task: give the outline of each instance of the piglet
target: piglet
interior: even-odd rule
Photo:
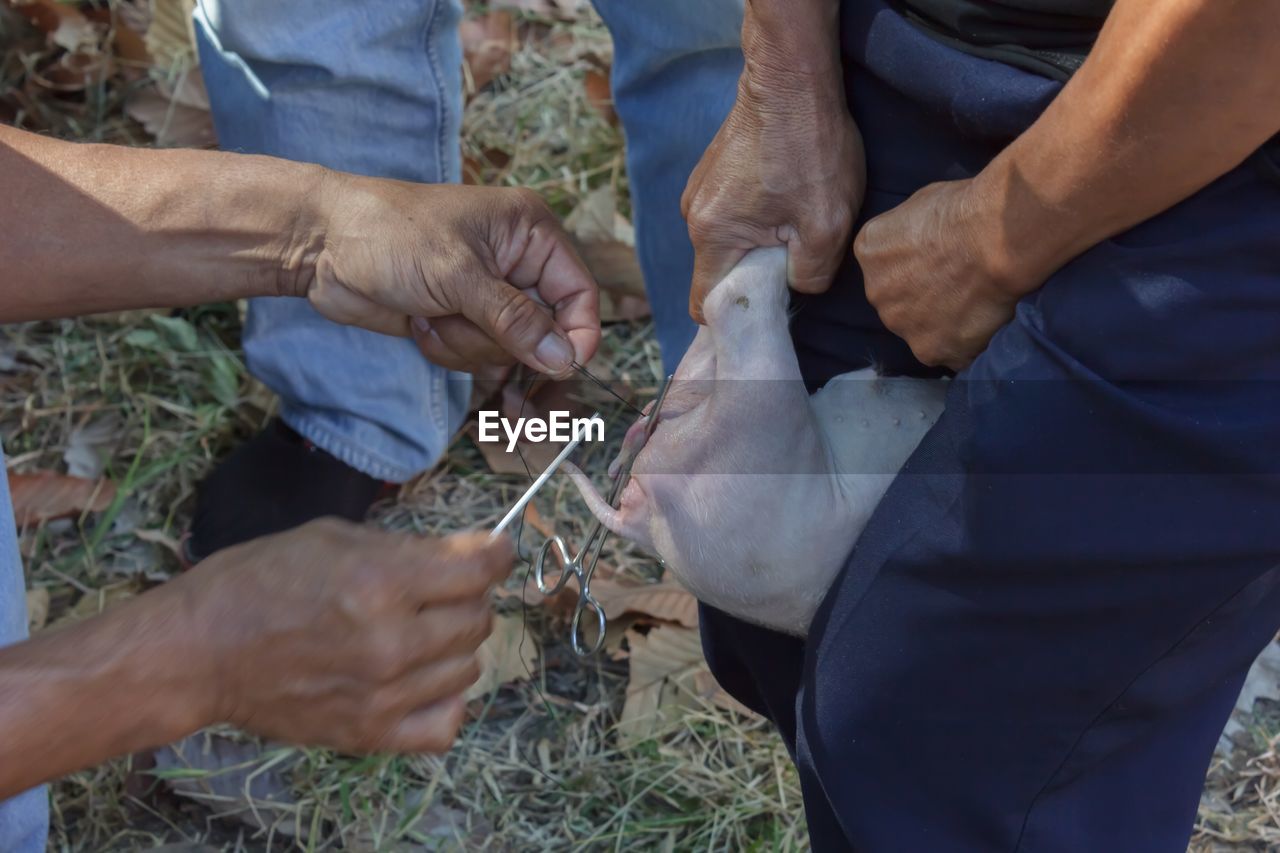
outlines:
[[[785,249],[753,250],[712,290],[704,305],[706,322],[679,366],[651,437],[643,446],[644,418],[629,429],[622,454],[639,451],[618,508],[610,507],[588,478],[576,469],[568,470],[593,513],[608,529],[657,554],[673,574],[700,600],[742,619],[789,634],[805,636],[814,613],[893,478],[942,411],[945,385],[943,380],[887,379],[868,368],[838,376],[811,397],[806,391],[789,333]]]

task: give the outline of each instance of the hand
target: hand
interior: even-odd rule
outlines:
[[[961,370],[984,350],[994,334],[1012,318],[1017,300],[1040,285],[1054,267],[1006,251],[998,203],[986,196],[972,180],[927,185],[895,208],[867,222],[854,241],[854,252],[863,272],[866,295],[887,328],[904,339],[921,362]]]
[[[395,335],[412,335],[427,358],[451,369],[470,370],[479,366],[509,364],[515,359],[552,376],[568,373],[573,359],[585,364],[594,353],[600,339],[597,286],[575,252],[560,223],[536,194],[528,190],[449,185],[424,185],[328,173],[322,192],[324,232],[304,294],[327,318]]]
[[[181,595],[194,616],[192,646],[211,663],[212,721],[228,721],[259,734],[296,743],[327,745],[345,752],[443,752],[452,744],[463,717],[462,693],[478,676],[475,651],[490,631],[489,588],[508,574],[513,559],[510,541],[504,538],[490,544],[483,535],[460,535],[433,540],[326,519],[222,551],[156,592]]]
[[[753,63],[749,52],[734,106],[691,176],[680,201],[696,255],[689,310],[696,321],[703,324],[702,304],[710,290],[754,247],[787,245],[789,286],[802,293],[824,292],[847,253],[851,230],[862,201],[866,177],[862,139],[846,107],[837,57],[825,73],[798,77],[763,63]],[[752,26],[744,27],[744,50],[752,37]]]

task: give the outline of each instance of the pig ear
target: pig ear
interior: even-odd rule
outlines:
[[[565,462],[562,467],[569,476],[587,504],[590,511],[611,532],[632,541],[644,541],[646,537],[642,526],[632,513],[611,507],[599,492],[591,481],[577,466],[570,462]]]

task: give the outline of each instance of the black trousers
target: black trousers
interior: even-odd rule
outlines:
[[[1207,765],[1250,662],[1280,626],[1280,235],[1280,187],[1251,161],[1177,207],[1083,254],[1020,304],[1016,318],[950,387],[947,411],[893,484],[818,614],[806,644],[703,609],[703,643],[716,676],[735,696],[775,720],[800,769],[814,850],[891,851],[1185,851]],[[971,176],[1035,119],[1060,88],[1056,82],[958,52],[929,38],[877,0],[845,2],[842,26],[849,104],[866,141],[869,189],[864,218],[890,208],[927,183]],[[810,384],[873,362],[894,373],[925,373],[902,342],[883,329],[864,297],[856,265],[849,263],[830,293],[802,303],[793,330]]]

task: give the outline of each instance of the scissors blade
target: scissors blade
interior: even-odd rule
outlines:
[[[616,507],[616,503],[630,475],[631,470],[640,452],[647,443],[656,428],[660,411],[673,379],[673,375],[668,375],[661,385],[650,410],[644,432],[644,441],[623,462],[620,467],[609,496],[609,504]]]
[[[496,538],[516,519],[536,494],[546,483],[560,466],[579,445],[587,433],[585,432],[575,435],[572,439],[547,467],[534,481],[528,489],[491,532],[490,539]],[[599,417],[598,413],[593,419]]]

